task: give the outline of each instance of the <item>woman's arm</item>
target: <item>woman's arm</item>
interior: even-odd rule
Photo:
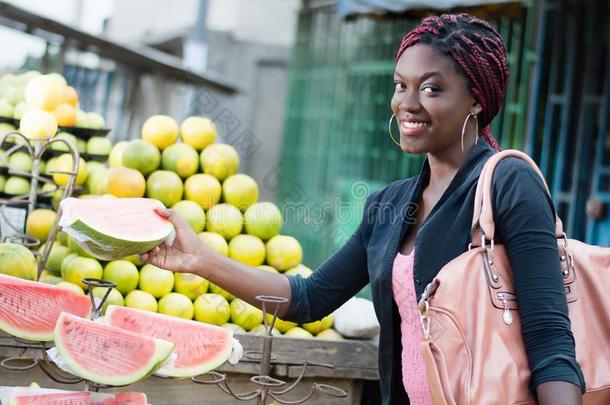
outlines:
[[[204,245],[186,222],[171,210],[158,210],[159,214],[167,218],[173,223],[176,230],[176,237],[172,246],[162,245],[141,256],[142,260],[162,268],[178,272],[185,272],[197,274],[253,305],[260,306],[255,297],[261,295],[270,295],[286,297],[289,301],[279,308],[278,316],[297,322],[305,322],[318,320],[327,315],[355,294],[368,283],[367,258],[362,232],[367,223],[363,220],[359,228],[344,245],[307,279],[298,276],[290,277],[281,274],[263,271],[223,256]]]
[[[582,404],[582,397],[580,387],[571,383],[562,381],[549,381],[539,384],[537,387],[537,391],[538,401],[540,405],[565,405]]]
[[[499,233],[507,250],[512,269],[515,291],[518,301],[522,335],[532,374],[530,390],[533,396],[540,394],[539,401],[543,404],[580,404],[576,391],[584,391],[585,381],[575,356],[575,345],[568,312],[555,232],[555,213],[552,202],[539,177],[528,164],[517,158],[509,158],[499,163],[494,178],[494,219]],[[561,392],[562,402],[556,402],[553,395]]]

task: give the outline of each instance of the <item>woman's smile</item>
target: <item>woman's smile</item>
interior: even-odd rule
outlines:
[[[431,124],[427,121],[425,121],[414,119],[404,119],[400,118],[399,121],[400,134],[406,136],[415,136],[420,135],[426,132]]]

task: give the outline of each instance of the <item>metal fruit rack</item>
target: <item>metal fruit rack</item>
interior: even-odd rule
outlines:
[[[14,231],[8,236],[3,236],[0,228],[0,241],[19,243],[31,248],[39,247],[35,253],[41,257],[38,263],[38,277],[45,267],[52,244],[58,232],[58,223],[61,213],[59,211],[46,242],[40,250],[40,241],[22,232],[13,225],[5,216],[3,208],[9,206],[24,207],[28,213],[35,209],[39,197],[46,197],[55,192],[39,193],[37,188],[41,184],[53,183],[52,179],[40,173],[41,161],[43,155],[53,143],[62,142],[66,144],[72,157],[73,166],[71,171],[49,171],[48,174],[64,174],[69,176],[69,180],[63,190],[62,200],[72,195],[77,175],[80,155],[74,144],[64,139],[28,139],[18,132],[10,132],[0,137],[0,151],[9,139],[13,139],[13,145],[6,149],[4,157],[0,156],[8,174],[30,178],[30,190],[28,194],[4,198],[0,198],[0,213],[8,227]],[[227,375],[214,371],[191,378],[194,383],[208,385],[216,385],[222,392],[238,401],[251,401],[256,400],[258,405],[265,405],[269,399],[285,405],[305,403],[317,392],[333,398],[345,398],[349,395],[345,390],[328,384],[313,383],[307,394],[299,399],[287,399],[283,397],[292,391],[302,380],[309,366],[333,369],[333,365],[324,363],[304,362],[299,376],[290,383],[271,376],[272,363],[276,358],[272,352],[274,338],[272,332],[279,306],[287,302],[287,298],[270,296],[259,296],[255,298],[261,303],[265,330],[261,350],[249,350],[244,353],[245,359],[260,363],[259,374],[249,378],[256,388],[246,392],[237,392],[231,388]],[[61,384],[76,384],[84,382],[87,390],[95,392],[112,387],[98,384],[70,374],[57,367],[49,357],[46,351],[51,347],[48,342],[28,341],[13,336],[14,343],[11,347],[23,348],[23,352],[34,350],[40,353],[35,359],[21,355],[5,358],[0,363],[0,367],[12,371],[23,371],[38,367],[52,380]],[[104,279],[87,278],[82,281],[87,285],[93,309],[92,320],[100,317],[103,306],[114,284]],[[24,149],[29,153],[33,160],[32,172],[25,172],[9,165],[8,158],[11,154]],[[104,287],[109,288],[102,299],[96,303],[92,291],[94,287]],[[270,323],[266,314],[273,314]]]
[[[64,143],[72,157],[72,171],[52,170],[46,174],[62,174],[68,176],[68,182],[63,188],[62,200],[72,195],[76,180],[80,158],[79,152],[74,144],[66,139],[56,138],[29,139],[17,131],[13,131],[0,136],[0,151],[7,145],[8,147],[0,156],[1,170],[5,170],[8,174],[30,179],[30,188],[29,193],[21,195],[0,197],[0,215],[6,224],[12,231],[10,235],[4,235],[0,225],[0,242],[15,242],[30,248],[40,248],[34,253],[40,257],[38,264],[38,278],[45,267],[52,244],[58,231],[59,212],[47,238],[49,242],[44,245],[41,252],[39,240],[28,235],[13,224],[5,214],[5,207],[16,207],[24,209],[28,214],[36,208],[39,197],[51,197],[56,191],[38,192],[38,186],[42,184],[54,184],[52,179],[44,175],[40,171],[43,154],[51,149],[51,144]],[[32,168],[30,172],[23,171],[9,164],[9,158],[13,153],[25,150],[32,158]],[[9,138],[12,142],[8,143]]]
[[[273,339],[272,330],[277,317],[277,311],[280,305],[287,302],[286,298],[270,296],[258,296],[257,300],[261,303],[264,317],[265,332],[262,349],[258,351],[245,351],[244,356],[249,359],[260,362],[260,373],[250,378],[251,383],[258,387],[250,391],[239,393],[230,387],[226,374],[213,371],[191,378],[194,383],[208,385],[215,385],[228,396],[240,401],[249,401],[256,400],[258,405],[266,405],[268,400],[273,400],[277,403],[287,405],[304,403],[316,393],[320,393],[333,398],[345,398],[349,395],[345,390],[328,384],[313,383],[307,394],[299,399],[284,399],[284,395],[290,393],[302,380],[309,366],[333,368],[331,364],[305,362],[302,366],[301,373],[293,382],[289,383],[270,376],[272,364],[274,357],[272,353]],[[57,367],[49,357],[47,351],[51,346],[46,342],[35,342],[13,337],[15,347],[23,348],[23,354],[28,350],[34,350],[39,352],[39,356],[35,358],[19,355],[3,359],[0,363],[0,367],[12,371],[26,371],[38,366],[51,380],[61,384],[76,384],[84,382],[88,391],[97,392],[101,389],[114,388],[107,385],[102,385],[70,374]],[[101,316],[103,307],[111,289],[115,287],[113,283],[102,279],[88,278],[82,281],[87,285],[93,309],[91,318],[95,319]],[[104,287],[109,289],[99,302],[94,297],[92,291],[96,287]],[[267,321],[267,314],[273,314],[271,322]],[[268,311],[268,306],[273,306],[272,311]]]

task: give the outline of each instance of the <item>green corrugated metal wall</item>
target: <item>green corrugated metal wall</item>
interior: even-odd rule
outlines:
[[[354,230],[361,218],[363,203],[368,193],[394,180],[415,175],[419,172],[423,157],[406,155],[391,142],[387,133],[387,121],[391,113],[389,104],[393,91],[394,56],[402,36],[419,22],[399,17],[380,19],[361,17],[351,22],[339,21],[332,6],[301,11],[291,72],[282,151],[278,199],[286,214],[284,233],[297,237],[303,245],[306,265],[315,268],[337,248]],[[534,54],[534,34],[529,21],[534,18],[530,8],[522,7],[520,19],[501,19],[495,22],[507,42],[512,75],[504,109],[493,123],[492,130],[503,147],[521,147],[523,143],[528,85]]]

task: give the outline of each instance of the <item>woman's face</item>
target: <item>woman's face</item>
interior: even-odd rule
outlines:
[[[394,74],[395,90],[390,104],[399,125],[401,149],[409,153],[429,153],[439,156],[458,152],[461,154],[461,137],[462,127],[467,116],[471,112],[479,114],[481,106],[477,104],[467,86],[467,79],[456,70],[451,59],[431,46],[423,44],[419,44],[407,48],[398,60]],[[475,142],[475,121],[470,117],[465,133],[465,150]]]

